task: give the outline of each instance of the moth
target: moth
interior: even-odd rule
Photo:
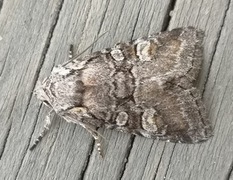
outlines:
[[[206,116],[205,109],[200,93],[195,86],[203,57],[203,52],[202,43],[204,35],[202,31],[192,27],[185,27],[155,34],[145,38],[141,38],[125,43],[118,43],[112,48],[108,48],[101,51],[95,52],[82,58],[73,58],[71,50],[70,55],[70,60],[62,65],[54,67],[49,77],[36,87],[36,94],[38,99],[45,103],[51,110],[63,118],[68,122],[72,122],[80,125],[86,129],[92,135],[96,141],[98,151],[102,156],[102,150],[100,140],[100,136],[96,129],[102,127],[118,130],[123,132],[155,139],[184,143],[196,143],[204,141],[208,139],[212,136],[212,128]],[[45,124],[44,129],[31,148],[32,150],[38,143],[51,126],[50,113],[45,119]]]

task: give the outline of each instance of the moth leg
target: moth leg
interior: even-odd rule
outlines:
[[[69,48],[69,59],[70,61],[73,57],[73,45],[71,44]]]
[[[34,144],[28,149],[31,151],[35,148],[45,135],[49,130],[51,126],[51,122],[52,122],[50,117],[52,112],[54,111],[50,111],[48,115],[47,115],[45,119],[45,123],[43,128],[39,136],[35,141]]]
[[[102,148],[101,139],[97,131],[93,128],[89,127],[85,125],[83,127],[92,135],[96,142],[96,144],[99,155],[103,158],[103,152]]]

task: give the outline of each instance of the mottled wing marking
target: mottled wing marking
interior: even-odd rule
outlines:
[[[54,68],[51,74],[37,89],[38,98],[48,103],[50,107],[67,121],[80,124],[89,131],[97,141],[99,153],[101,151],[99,139],[98,135],[93,129],[104,126],[108,128],[115,129],[133,134],[141,135],[145,137],[166,140],[174,142],[193,143],[203,141],[209,138],[212,134],[211,126],[205,115],[205,109],[199,92],[194,85],[196,79],[198,75],[203,56],[202,49],[203,32],[192,27],[188,27],[160,33],[144,38],[140,38],[127,43],[118,43],[114,47],[103,50],[84,57],[71,60],[63,65],[60,65]],[[72,52],[70,56],[72,59]]]

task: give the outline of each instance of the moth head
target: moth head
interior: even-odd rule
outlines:
[[[46,93],[45,88],[44,82],[46,81],[46,78],[43,82],[43,83],[40,82],[40,80],[36,86],[35,91],[34,89],[34,94],[36,95],[38,99],[42,101],[45,105],[51,107],[50,99]]]

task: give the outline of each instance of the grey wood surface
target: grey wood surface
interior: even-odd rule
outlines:
[[[33,179],[66,179],[71,180],[75,179],[96,180],[122,179],[127,180],[160,180],[164,179],[171,180],[224,180],[233,179],[233,42],[233,0],[107,0],[51,0],[47,1],[29,0],[0,0],[0,179],[18,179],[22,180]],[[53,117],[54,121],[50,131],[34,151],[30,152],[29,148],[43,127],[43,121],[49,110],[39,102],[33,94],[36,83],[49,75],[53,66],[61,63],[67,60],[69,44],[74,44],[77,54],[93,43],[96,38],[107,32],[104,36],[97,41],[85,54],[111,46],[120,41],[126,41],[164,30],[189,25],[194,26],[204,30],[206,35],[204,45],[204,60],[201,71],[198,86],[202,90],[209,118],[214,128],[214,137],[205,143],[192,145],[168,143],[129,135],[110,130],[100,129],[100,133],[105,137],[105,156],[102,161],[94,147],[94,142],[90,135],[80,126],[67,123],[56,115]]]

